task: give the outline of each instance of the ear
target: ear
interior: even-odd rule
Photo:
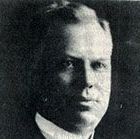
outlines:
[[[100,22],[100,24],[104,30],[110,34],[110,29],[109,22],[105,21],[107,20],[102,19],[98,22]]]

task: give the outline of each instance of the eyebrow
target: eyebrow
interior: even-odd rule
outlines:
[[[77,62],[82,60],[83,62],[83,59],[81,58],[79,58],[75,56],[68,55],[64,55],[61,57],[55,58],[58,59],[68,59],[72,60],[77,61]],[[96,58],[92,60],[92,62],[103,61],[110,61],[112,59],[107,57],[99,58],[98,58],[94,57]]]
[[[79,61],[83,59],[75,57],[74,56],[66,55],[66,58],[69,59],[75,60]]]
[[[108,58],[104,57],[105,58],[100,58],[94,60],[96,61],[106,61],[111,59],[112,58]]]
[[[80,60],[84,61],[82,59],[74,56],[66,55],[65,54],[62,56],[54,58],[55,59],[61,60],[62,59],[68,59],[76,61],[82,61]]]

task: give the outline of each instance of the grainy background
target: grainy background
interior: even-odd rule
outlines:
[[[105,116],[100,124],[97,128],[95,138],[98,139],[140,139],[140,73],[140,2],[120,1],[98,1],[98,2],[91,0],[74,0],[79,1],[84,3],[98,11],[102,10],[105,12],[103,16],[104,16],[109,20],[112,31],[114,47],[113,51],[112,62],[112,93],[109,108]],[[28,105],[30,102],[30,92],[24,84],[28,82],[25,78],[27,74],[28,69],[27,64],[29,61],[21,59],[23,53],[27,53],[25,49],[21,53],[21,58],[19,54],[19,58],[15,55],[17,46],[11,44],[12,40],[13,41],[9,34],[11,33],[15,34],[15,38],[21,36],[14,30],[8,30],[7,26],[11,26],[11,22],[15,19],[12,15],[13,10],[17,4],[17,0],[1,0],[0,3],[0,139],[15,139],[11,136],[15,134],[17,137],[21,134],[18,132],[30,133],[29,127],[30,119],[27,120],[26,115],[29,111],[28,109]],[[17,65],[17,61],[21,61],[21,64]],[[24,0],[20,0],[20,2],[24,1]],[[50,0],[46,2],[50,3]],[[8,39],[9,42],[7,42],[7,37]],[[32,0],[27,0],[25,1],[30,1]]]

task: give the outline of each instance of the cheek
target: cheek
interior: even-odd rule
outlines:
[[[107,72],[103,73],[99,74],[101,75],[97,75],[98,80],[97,84],[97,88],[100,93],[99,92],[99,97],[101,100],[103,102],[108,104],[110,96],[111,90],[111,72]]]
[[[71,72],[67,71],[65,72],[59,73],[58,75],[60,82],[61,84],[62,82],[62,84],[67,86],[71,84],[73,79],[73,74]]]
[[[96,76],[98,79],[98,84],[105,92],[109,90],[110,90],[111,86],[111,72],[105,72],[101,73]]]

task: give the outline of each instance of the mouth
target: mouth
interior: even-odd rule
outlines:
[[[72,97],[73,101],[81,103],[79,102],[87,102],[96,101],[96,102],[98,101],[90,98],[86,98],[82,96],[76,96]]]
[[[91,108],[92,110],[93,105],[98,102],[96,102],[96,101],[90,98],[86,98],[82,96],[74,96],[70,99],[69,104],[69,106],[71,106],[73,110],[80,111],[90,111]]]

